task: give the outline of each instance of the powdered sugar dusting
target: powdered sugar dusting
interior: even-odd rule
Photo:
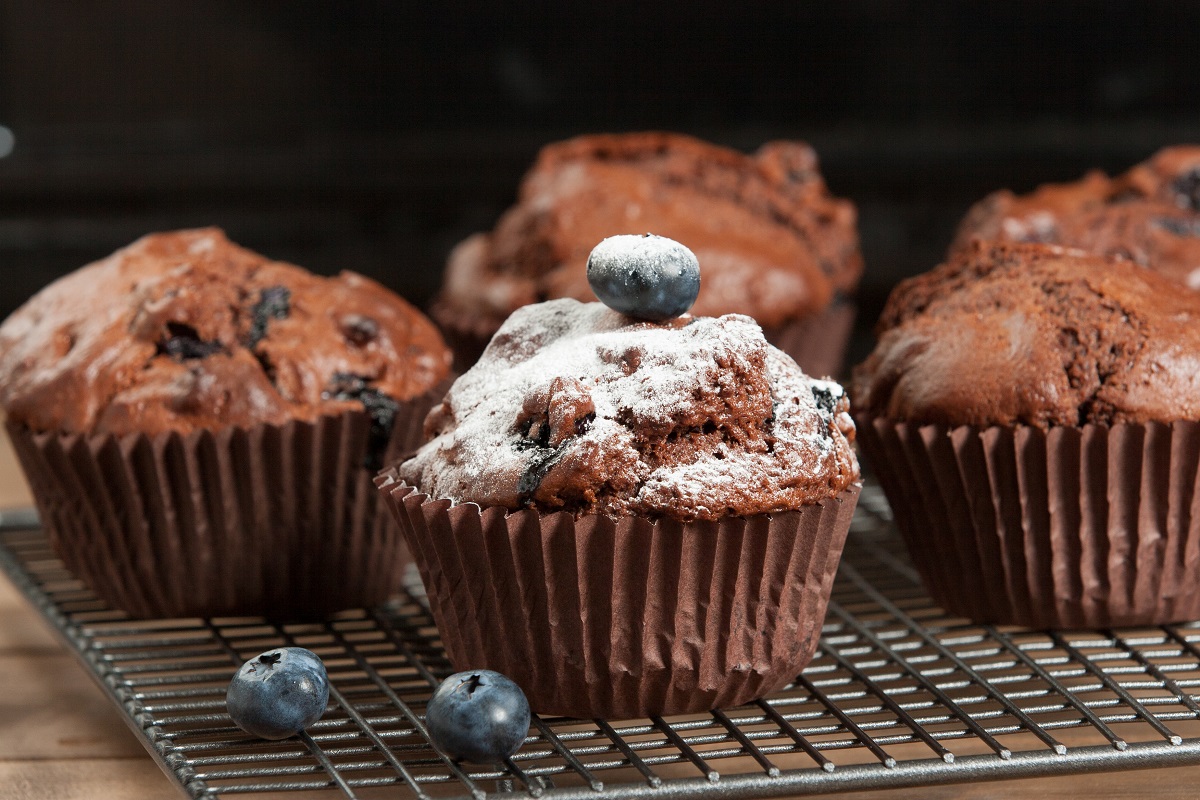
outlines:
[[[510,316],[476,366],[460,378],[426,424],[434,439],[400,469],[403,477],[433,495],[515,508],[530,504],[548,508],[704,518],[786,509],[838,493],[859,475],[849,444],[854,435],[843,390],[835,383],[808,379],[791,360],[766,342],[758,325],[748,317],[684,318],[664,324],[636,323],[598,303],[559,300],[522,308]]]

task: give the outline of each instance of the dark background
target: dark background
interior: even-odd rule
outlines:
[[[865,328],[896,279],[934,266],[968,204],[996,187],[1028,190],[1040,182],[1074,178],[1090,167],[1121,170],[1168,143],[1200,140],[1200,4],[1189,2],[840,2],[814,6],[798,2],[653,4],[616,2],[457,4],[383,2],[111,1],[0,0],[0,122],[12,135],[11,153],[0,159],[0,316],[48,281],[153,230],[216,223],[247,247],[327,273],[346,267],[374,276],[421,304],[430,299],[449,248],[468,233],[489,227],[513,198],[517,182],[541,144],[578,133],[656,128],[679,130],[747,150],[773,138],[801,138],[816,145],[830,188],[858,203],[867,268],[861,295]],[[0,129],[0,154],[10,149]]]

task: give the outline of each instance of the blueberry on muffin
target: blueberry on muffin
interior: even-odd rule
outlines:
[[[513,678],[541,713],[618,717],[697,711],[745,702],[790,683],[812,656],[857,495],[859,476],[847,399],[837,383],[809,378],[745,316],[681,317],[655,322],[628,316],[600,304],[560,299],[521,307],[503,324],[476,365],[457,380],[426,421],[429,440],[414,456],[383,473],[378,482],[402,526],[422,575],[447,653],[457,668],[492,668]],[[675,243],[628,235],[615,244],[630,251],[615,261],[642,277],[655,271],[630,259],[658,260]],[[642,316],[659,308],[656,302],[626,303],[614,303]],[[625,287],[635,297],[646,298],[641,277]]]

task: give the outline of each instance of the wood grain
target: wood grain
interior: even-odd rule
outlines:
[[[845,800],[962,800],[1078,800],[1083,797],[1089,800],[1138,800],[1143,797],[1158,800],[1194,800],[1197,796],[1200,767],[1179,767],[1155,770],[1108,773],[930,787],[899,790],[847,793],[833,796]]]
[[[162,800],[182,795],[172,787],[156,765],[147,757],[136,758],[104,759],[47,760],[0,759],[0,800],[128,800]]]
[[[28,487],[23,474],[17,466],[8,439],[6,435],[0,435],[3,443],[0,453],[0,509],[30,506],[32,502]],[[0,416],[0,424],[4,418]]]
[[[0,685],[20,689],[0,694],[0,752],[7,758],[66,759],[108,757],[132,757],[144,755],[143,749],[104,695],[86,676],[71,655],[61,652],[51,654],[28,654],[0,656]]]

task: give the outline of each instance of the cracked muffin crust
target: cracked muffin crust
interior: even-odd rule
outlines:
[[[962,251],[974,239],[1055,244],[1083,249],[1096,254],[1119,257],[1153,269],[1194,289],[1200,288],[1200,146],[1177,146],[1163,149],[1147,160],[1114,179],[1094,170],[1077,182],[1045,185],[1021,197],[1006,190],[993,193],[975,205],[961,222],[951,253]]]
[[[751,156],[669,132],[584,136],[546,146],[520,186],[518,203],[503,215],[492,232],[469,237],[451,253],[442,290],[431,312],[447,328],[461,327],[469,319],[490,335],[515,308],[552,298],[596,299],[586,280],[586,258],[597,241],[616,234],[650,232],[688,243],[704,267],[704,280],[693,312],[698,315],[747,314],[768,329],[819,311],[856,286],[862,269],[853,203],[830,195],[820,174],[814,150],[800,142],[769,142]]]
[[[687,520],[753,515],[793,509],[837,495],[859,479],[848,402],[840,385],[806,377],[789,358],[766,342],[757,323],[743,316],[685,317],[665,323],[634,322],[600,304],[564,299],[524,307],[515,312],[498,332],[476,366],[460,377],[426,421],[427,444],[398,469],[399,477],[430,496],[513,509],[658,516]]]
[[[890,296],[877,328],[878,344],[871,356],[855,370],[853,394],[857,412],[911,422],[985,426],[991,425],[1072,426],[1200,419],[1200,293],[1183,290],[1164,276],[1131,263],[1046,245],[975,242],[933,271],[901,282]]]
[[[434,325],[408,303],[374,282],[348,271],[327,279],[285,263],[273,261],[233,244],[216,228],[153,234],[46,287],[0,325],[0,400],[10,420],[35,430],[80,433],[178,432],[301,420],[363,408],[372,416],[373,437],[385,443],[397,403],[423,394],[448,374],[450,355]]]

